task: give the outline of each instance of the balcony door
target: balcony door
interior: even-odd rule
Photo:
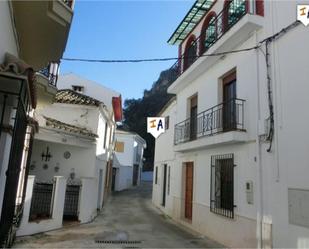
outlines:
[[[192,140],[196,139],[197,133],[197,95],[193,97],[192,97],[190,101],[190,140]]]
[[[222,126],[223,130],[232,130],[236,128],[236,102],[235,104],[236,96],[236,72],[234,72],[223,79],[223,107],[222,113],[223,111],[223,118],[222,116],[223,121],[223,125]]]

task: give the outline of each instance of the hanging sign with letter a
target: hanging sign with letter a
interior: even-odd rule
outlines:
[[[160,135],[165,132],[165,118],[161,117],[148,117],[147,120],[147,132],[151,134],[156,138]]]
[[[306,27],[309,23],[309,5],[297,5],[297,20],[301,21]]]

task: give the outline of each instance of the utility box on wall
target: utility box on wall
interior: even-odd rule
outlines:
[[[309,211],[308,213],[309,207],[309,190],[297,189],[288,189],[288,194],[289,214],[289,223],[295,225],[301,226],[309,228]]]
[[[246,184],[246,199],[248,204],[253,204],[253,181],[247,181]]]

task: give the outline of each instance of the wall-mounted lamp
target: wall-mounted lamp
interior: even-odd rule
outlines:
[[[53,156],[50,154],[49,148],[47,145],[46,152],[43,151],[41,154],[42,161],[46,160],[44,161],[46,162],[51,160],[49,159]]]

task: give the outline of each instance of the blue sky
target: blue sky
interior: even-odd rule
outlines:
[[[194,1],[189,0],[185,1],[151,1],[146,0],[142,1],[77,1],[75,4],[74,17],[65,53],[63,57],[72,58],[109,59],[131,59],[148,58],[177,57],[178,53],[178,49],[176,45],[170,45],[166,43],[168,39],[190,8]],[[112,64],[94,63],[61,61],[61,73],[65,73],[72,72],[84,77],[98,82],[121,93],[124,98],[141,98],[144,89],[149,89],[154,81],[156,81],[161,71],[168,68],[174,63],[173,61],[163,62],[154,62],[127,64]]]

